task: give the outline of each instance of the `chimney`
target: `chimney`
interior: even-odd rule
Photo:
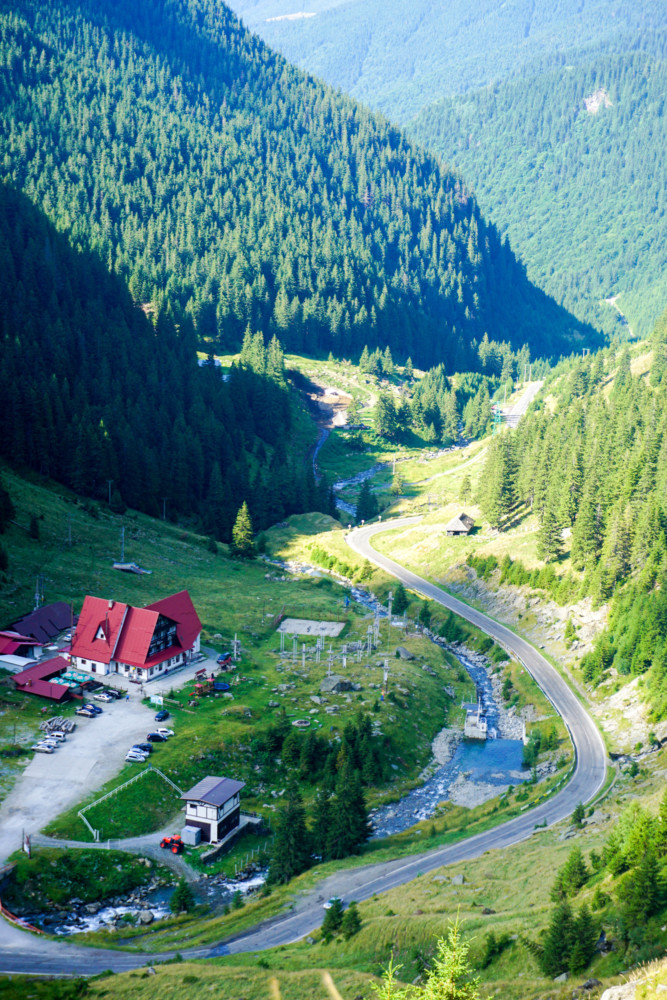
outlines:
[[[111,598],[108,602],[108,609],[110,610],[113,608],[114,604],[114,600],[112,599]]]

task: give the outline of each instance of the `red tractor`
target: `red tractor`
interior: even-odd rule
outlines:
[[[179,855],[183,853],[184,849],[184,844],[181,837],[177,835],[174,836],[166,837],[161,840],[160,845],[161,848],[168,849],[173,853]]]

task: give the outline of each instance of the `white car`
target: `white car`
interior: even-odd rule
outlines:
[[[125,760],[128,762],[138,762],[142,763],[146,761],[146,756],[138,751],[130,750],[126,755]]]
[[[54,752],[54,748],[46,744],[39,743],[32,746],[31,749],[36,752],[39,752],[51,754]]]
[[[60,731],[49,732],[45,738],[47,740],[55,740],[60,743],[66,741],[66,734]]]
[[[111,702],[114,700],[112,695],[107,692],[103,691],[94,694],[93,697],[96,700],[104,702]]]
[[[170,729],[162,727],[159,727],[154,731],[164,737],[169,737],[174,736],[174,731]]]

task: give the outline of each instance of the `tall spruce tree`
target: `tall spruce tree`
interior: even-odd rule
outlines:
[[[251,558],[254,554],[254,547],[252,523],[246,501],[244,501],[239,510],[234,525],[232,532],[232,548],[233,554],[240,558]]]
[[[269,882],[276,884],[286,883],[309,867],[311,862],[310,837],[306,825],[305,811],[299,789],[295,781],[291,781],[287,792],[287,801],[276,817],[275,824],[275,835],[272,847],[269,869]]]

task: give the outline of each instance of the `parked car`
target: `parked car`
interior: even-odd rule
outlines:
[[[105,691],[101,691],[103,692],[98,692],[93,695],[93,698],[99,701],[105,702],[111,702],[114,700],[112,695]]]
[[[125,696],[125,692],[119,690],[114,688],[109,688],[106,692],[112,699],[117,700],[121,699]]]
[[[159,710],[155,716],[155,721],[161,722],[165,720],[170,717],[170,713],[167,709]]]
[[[54,751],[53,747],[48,746],[44,744],[39,743],[32,746],[31,749],[36,752],[52,754]]]
[[[49,740],[40,740],[38,743],[39,746],[47,747],[55,751],[59,747],[59,743],[53,739],[53,741]]]
[[[174,731],[170,729],[162,727],[158,727],[156,731],[159,734],[164,737],[169,737],[174,736]]]
[[[66,733],[59,731],[55,731],[49,733],[47,738],[55,740],[59,742],[66,742]]]
[[[132,750],[136,750],[141,753],[148,754],[152,753],[154,748],[151,742],[144,742],[133,745]]]
[[[97,715],[103,713],[103,709],[97,705],[91,702],[87,702],[89,703],[84,703],[83,708],[87,709]]]
[[[330,909],[334,904],[338,902],[342,903],[342,898],[334,896],[330,898],[323,904],[323,908],[326,910]]]
[[[147,740],[152,743],[159,742],[167,742],[167,737],[157,732],[147,733]]]
[[[75,715],[91,718],[95,718],[99,714],[91,708],[84,707],[80,707],[75,710]]]
[[[134,750],[129,750],[124,759],[128,762],[142,762],[142,763],[146,761],[146,755]]]

